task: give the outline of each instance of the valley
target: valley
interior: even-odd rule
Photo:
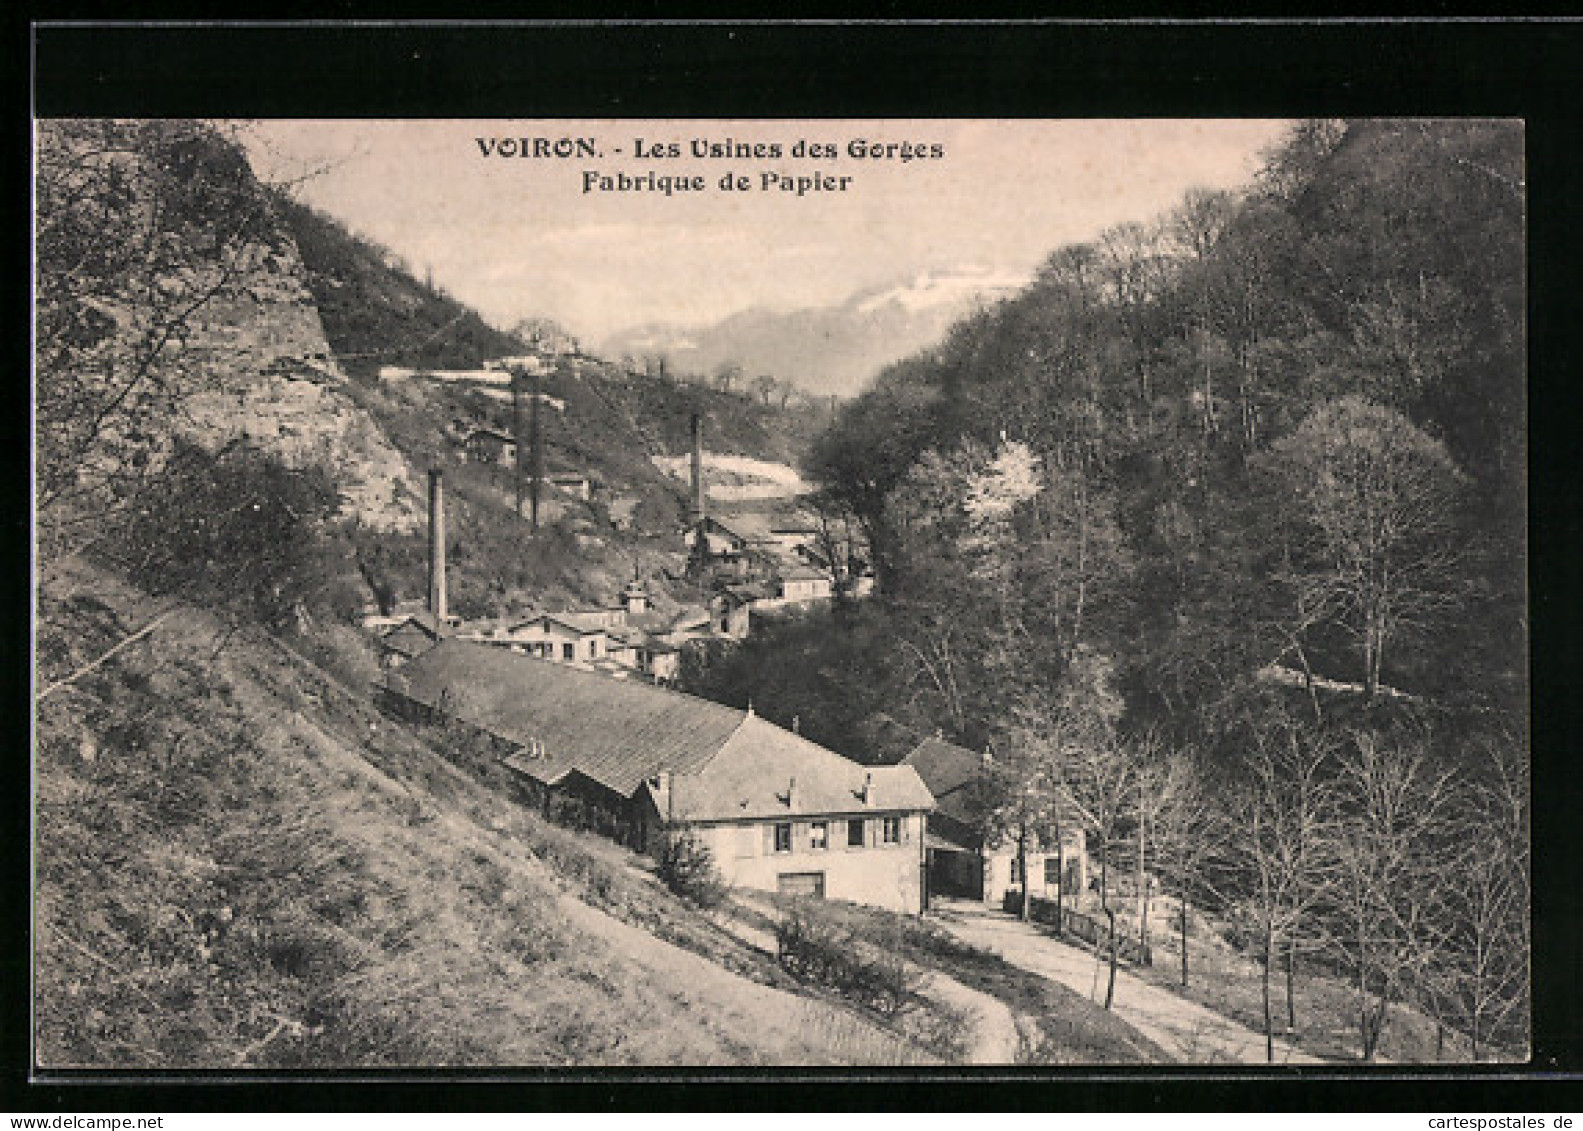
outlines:
[[[43,1070],[806,1065],[1512,1063],[1529,1051],[1530,959],[1521,198],[1511,195],[1522,131],[1508,122],[1298,122],[1244,190],[1188,192],[1170,212],[1053,249],[1034,276],[984,267],[934,270],[791,313],[748,308],[712,326],[645,325],[586,350],[574,330],[538,315],[488,322],[424,270],[256,177],[225,122],[44,122],[39,143],[35,484],[35,1058]]]

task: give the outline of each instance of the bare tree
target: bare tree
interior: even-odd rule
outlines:
[[[1454,574],[1455,548],[1450,542],[1455,491],[1460,477],[1443,445],[1393,411],[1351,396],[1317,409],[1293,434],[1274,446],[1270,465],[1295,506],[1291,508],[1289,581],[1295,592],[1300,628],[1326,620],[1354,636],[1358,643],[1365,696],[1371,700],[1378,692],[1387,648],[1405,636],[1433,630],[1455,606]]]
[[[1057,768],[1058,749],[1044,742],[1013,742],[987,765],[986,783],[989,791],[985,833],[986,844],[1015,843],[1021,888],[1019,917],[1027,922],[1031,909],[1031,886],[1029,882],[1028,859],[1030,852],[1048,844]]]
[[[1236,215],[1236,201],[1228,194],[1193,189],[1181,205],[1166,221],[1163,234],[1167,245],[1185,275],[1183,295],[1195,310],[1191,337],[1199,365],[1198,386],[1193,393],[1199,412],[1199,423],[1206,439],[1217,428],[1215,372],[1224,352],[1224,339],[1217,331],[1214,312],[1216,284],[1215,255]]]
[[[1115,305],[1132,345],[1138,377],[1138,401],[1146,413],[1153,400],[1149,352],[1146,340],[1146,325],[1156,302],[1172,273],[1166,228],[1156,223],[1126,222],[1103,232],[1097,244],[1097,264],[1104,289]]]
[[[1229,806],[1234,833],[1227,846],[1240,873],[1245,894],[1239,911],[1257,940],[1261,969],[1262,1008],[1268,1060],[1274,1061],[1274,997],[1272,984],[1278,957],[1286,955],[1288,1026],[1295,1027],[1295,959],[1313,910],[1328,894],[1332,880],[1337,818],[1336,796],[1331,781],[1333,753],[1327,741],[1287,725],[1256,729],[1253,747],[1241,772],[1242,781]]]
[[[1069,674],[1070,697],[1082,710],[1076,717],[1089,720],[1083,739],[1067,746],[1066,777],[1071,794],[1100,849],[1099,895],[1108,926],[1109,973],[1105,1001],[1108,1010],[1113,1002],[1118,960],[1115,910],[1110,899],[1110,860],[1112,847],[1118,843],[1136,799],[1135,766],[1115,734],[1121,706],[1109,688],[1109,660],[1080,646]]]
[[[1446,974],[1435,988],[1448,992],[1467,1027],[1473,1060],[1479,1060],[1491,1042],[1503,1034],[1525,1036],[1529,986],[1529,842],[1527,824],[1527,764],[1519,743],[1508,738],[1483,743],[1490,779],[1468,787],[1458,799],[1454,836],[1457,845],[1446,872],[1444,915],[1452,932],[1444,961],[1436,966]]]
[[[1162,766],[1151,779],[1156,791],[1153,801],[1152,837],[1158,869],[1179,900],[1180,983],[1186,988],[1190,979],[1189,941],[1190,908],[1197,893],[1206,887],[1205,863],[1223,850],[1225,832],[1220,810],[1211,802],[1195,759],[1190,751],[1173,751],[1166,755]]]
[[[1165,799],[1168,766],[1163,758],[1160,741],[1153,733],[1146,733],[1130,741],[1125,748],[1126,755],[1133,764],[1134,880],[1140,953],[1149,954],[1152,949],[1149,938],[1149,914],[1154,880],[1151,865],[1157,864],[1158,848],[1157,838]]]
[[[1447,845],[1452,842],[1451,807],[1456,786],[1452,771],[1432,767],[1422,741],[1385,741],[1371,732],[1358,732],[1340,759],[1340,807],[1344,814],[1333,839],[1336,873],[1335,897],[1339,924],[1331,947],[1353,983],[1362,1059],[1373,1060],[1392,1008],[1414,984],[1421,984],[1424,970],[1444,957],[1449,932],[1443,913]]]
[[[1072,823],[1079,820],[1114,835],[1129,778],[1114,735],[1121,702],[1110,689],[1110,666],[1104,657],[1083,648],[1056,688],[1041,691],[1031,688],[1012,702],[1013,721],[1007,744],[1018,756],[998,782],[1015,821],[1026,817],[1036,835],[1018,842],[1023,880],[1023,918],[1028,914],[1027,849],[1030,844],[1057,852],[1057,926],[1064,930],[1065,839]],[[1114,918],[1111,914],[1113,985],[1115,952]]]

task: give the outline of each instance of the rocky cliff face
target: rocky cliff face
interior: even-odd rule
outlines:
[[[279,455],[290,466],[319,465],[332,472],[341,489],[344,515],[380,531],[412,531],[422,523],[422,488],[413,469],[375,423],[341,388],[346,379],[332,355],[303,276],[303,266],[288,235],[278,248],[260,252],[248,271],[249,285],[240,292],[211,302],[202,310],[197,331],[186,348],[201,355],[206,367],[220,376],[214,387],[187,397],[185,429],[194,438],[212,448],[240,438]]]
[[[60,120],[39,123],[36,159],[36,276],[35,441],[38,507],[47,542],[59,554],[152,488],[174,440],[184,436],[212,448],[243,436],[292,465],[322,464],[342,490],[344,514],[381,530],[410,529],[420,521],[419,492],[412,469],[375,423],[346,394],[345,378],[331,354],[298,249],[277,200],[256,181],[239,147],[220,127],[181,121]]]

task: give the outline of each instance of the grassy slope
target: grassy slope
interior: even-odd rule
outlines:
[[[469,1064],[913,1063],[929,1057],[848,1010],[772,988],[778,976],[766,959],[712,928],[661,889],[586,847],[584,839],[550,827],[438,755],[423,737],[385,719],[324,670],[251,631],[230,636],[205,613],[180,608],[149,636],[40,704],[37,755],[37,1057],[44,1066],[184,1067]],[[81,567],[46,587],[39,647],[41,682],[76,668],[161,611],[139,594]],[[714,959],[641,935],[605,912],[647,925]],[[357,677],[356,663],[340,650],[342,676]]]

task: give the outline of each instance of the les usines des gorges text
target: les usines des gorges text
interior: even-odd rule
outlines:
[[[665,162],[691,160],[831,162],[841,161],[902,163],[944,160],[946,153],[943,143],[927,141],[891,141],[858,137],[835,141],[801,138],[785,143],[778,141],[744,141],[733,138],[690,137],[659,140],[635,136],[628,145],[606,147],[598,138],[585,136],[498,136],[474,138],[480,157],[504,159],[602,161],[613,157],[651,165],[642,171],[587,168],[580,170],[582,193],[635,192],[668,195],[698,193],[714,188],[724,191],[779,191],[801,196],[812,193],[848,191],[854,176],[831,174],[821,167],[735,169],[715,178],[692,172],[670,175]]]

